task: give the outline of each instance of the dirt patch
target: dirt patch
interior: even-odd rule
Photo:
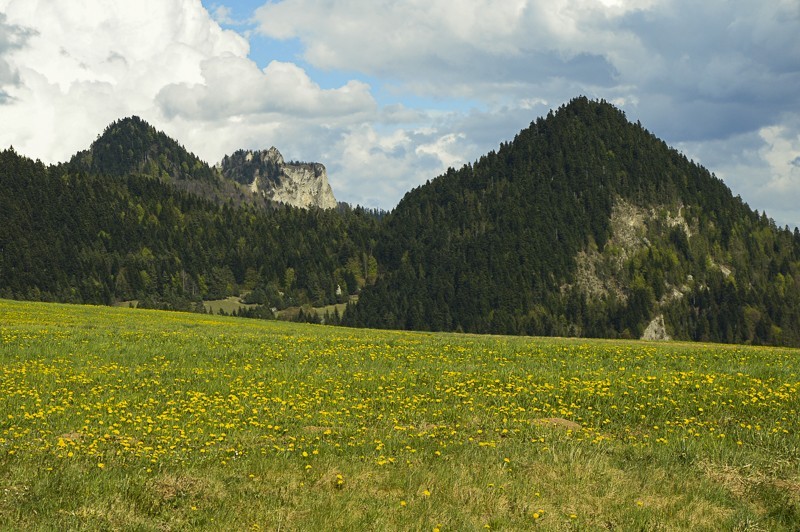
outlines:
[[[708,463],[700,464],[706,476],[714,482],[722,485],[735,496],[739,498],[743,497],[747,492],[750,486],[758,481],[751,475],[745,476],[739,469],[731,466],[716,465]]]
[[[736,467],[705,462],[700,467],[708,478],[715,482],[720,484],[737,497],[741,498],[747,495],[757,488],[766,486],[784,494],[785,498],[795,504],[800,503],[800,481],[775,478],[769,473],[749,466]]]
[[[224,488],[207,478],[200,478],[183,475],[166,475],[153,480],[150,485],[150,490],[161,503],[169,504],[181,499],[198,500],[221,500],[224,496]]]
[[[83,435],[77,432],[70,432],[59,435],[59,439],[66,441],[75,442],[79,442],[83,439]]]
[[[412,429],[419,431],[423,431],[427,432],[434,431],[438,429],[438,427],[436,424],[432,424],[427,422],[422,422],[418,424],[411,427],[414,428]]]

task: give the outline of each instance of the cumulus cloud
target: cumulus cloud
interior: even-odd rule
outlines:
[[[352,117],[362,111],[373,111],[375,103],[366,84],[356,81],[352,81],[337,89],[324,90],[309,78],[305,71],[292,63],[273,61],[262,71],[249,59],[225,56],[212,58],[201,62],[202,84],[181,83],[168,85],[159,92],[156,99],[168,117],[179,115],[198,118],[223,120],[230,117],[268,113],[276,113],[296,116],[315,117],[321,120],[331,116],[343,116]]]
[[[13,50],[20,48],[25,42],[29,36],[30,32],[18,26],[8,24],[4,13],[0,12],[0,104],[4,103],[9,97],[4,88],[11,85],[17,85],[19,81],[18,73],[9,64],[5,59],[4,56]]]
[[[197,0],[144,0],[135,3],[92,0],[74,3],[60,2],[29,2],[25,0],[0,0],[0,9],[5,15],[7,23],[24,29],[28,36],[24,44],[1,52],[3,60],[17,72],[19,83],[8,90],[11,101],[0,109],[4,123],[14,125],[0,130],[0,145],[14,144],[21,152],[50,161],[63,160],[88,144],[111,121],[132,114],[139,114],[158,123],[159,116],[153,100],[163,86],[172,83],[202,83],[201,63],[205,58],[223,56],[246,56],[249,49],[247,41],[235,33],[221,30]]]
[[[78,3],[0,0],[0,83],[16,82],[7,90],[11,101],[0,109],[4,124],[14,124],[0,132],[0,145],[12,144],[21,152],[51,162],[63,160],[87,146],[108,123],[135,113],[172,135],[213,164],[227,152],[242,147],[230,143],[247,141],[253,147],[293,145],[303,147],[291,137],[306,138],[314,127],[339,127],[378,112],[368,85],[354,80],[334,89],[322,89],[303,69],[292,63],[272,61],[262,70],[248,56],[250,43],[236,32],[223,30],[198,0],[144,0],[134,3],[89,0]],[[296,157],[307,159],[317,154],[300,154]],[[220,137],[221,131],[232,131],[229,137]],[[217,9],[217,17],[228,12]]]
[[[232,25],[237,24],[237,21],[232,18],[232,13],[230,8],[224,5],[216,5],[216,4],[212,6],[212,16],[214,20],[220,24],[225,24]]]
[[[455,139],[451,134],[442,134],[432,128],[400,128],[384,131],[370,124],[351,128],[334,142],[333,149],[341,155],[333,157],[329,170],[335,175],[342,176],[337,193],[363,205],[390,208],[409,190],[442,172],[449,166],[462,162],[448,150]]]
[[[800,92],[800,4],[793,0],[760,3],[743,0],[549,0],[375,0],[271,0],[256,10],[250,23],[237,22],[225,2],[201,4],[200,0],[42,2],[0,0],[0,121],[0,146],[12,144],[21,152],[48,161],[64,160],[87,145],[110,121],[133,114],[142,116],[212,163],[236,149],[277,146],[287,158],[325,162],[337,197],[371,206],[392,207],[407,190],[454,166],[475,160],[551,109],[580,94],[613,102],[646,127],[720,175],[755,208],[765,209],[780,222],[799,223],[797,183]],[[252,58],[248,38],[253,40],[259,58]],[[220,28],[221,23],[241,29],[245,34]]]
[[[793,138],[800,130],[786,119],[786,110],[800,108],[800,4],[793,0],[755,3],[748,0],[567,0],[516,0],[498,3],[481,0],[382,1],[366,3],[361,0],[281,0],[268,2],[255,12],[259,32],[273,39],[296,39],[304,45],[303,58],[316,68],[355,71],[382,79],[397,92],[474,102],[478,108],[444,120],[432,114],[432,123],[441,135],[464,135],[447,150],[458,147],[460,158],[470,160],[482,154],[492,137],[492,147],[534,118],[543,101],[555,107],[580,93],[612,101],[663,139],[704,154],[698,161],[707,165],[718,159],[735,185],[739,176],[749,172],[755,207],[772,206],[777,183],[789,183],[782,170],[789,159],[778,165],[760,147],[777,144],[770,131],[780,131],[782,138]],[[724,146],[745,141],[753,141],[746,148],[755,155],[751,165],[735,168],[714,155],[727,152]],[[479,119],[498,126],[487,132],[472,123]]]

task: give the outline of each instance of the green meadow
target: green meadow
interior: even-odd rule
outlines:
[[[0,301],[0,530],[28,530],[798,530],[800,520],[800,350],[740,346],[458,335],[363,330],[131,309]]]

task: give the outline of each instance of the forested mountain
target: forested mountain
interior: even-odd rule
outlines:
[[[73,169],[99,175],[122,177],[132,174],[143,174],[164,179],[168,181],[193,180],[213,182],[217,180],[213,171],[208,165],[164,133],[159,131],[138,117],[134,116],[111,123],[105,130],[92,144],[89,149],[78,153],[71,159],[70,163]]]
[[[159,179],[179,189],[220,202],[249,203],[264,205],[268,203],[262,197],[252,194],[249,189],[221,176],[219,172],[187,150],[176,141],[138,117],[134,116],[111,123],[88,149],[80,152],[57,171],[61,172],[80,173],[119,178],[134,175],[143,175]]]
[[[385,273],[345,314],[345,323],[358,326],[518,334],[640,337],[648,325],[665,323],[668,335],[683,339],[800,344],[800,234],[777,228],[774,223],[750,209],[717,178],[669,147],[611,105],[579,97],[518,134],[515,139],[476,161],[409,192],[385,221],[375,254]]]
[[[355,326],[492,333],[613,337],[671,337],[680,339],[800,345],[800,232],[776,227],[765,215],[753,211],[712,174],[674,150],[607,103],[578,98],[534,122],[498,150],[409,192],[390,214],[343,206],[336,209],[303,209],[277,205],[221,174],[165,135],[136,117],[115,122],[86,150],[67,163],[49,167],[6,149],[0,156],[0,297],[108,304],[135,298],[148,306],[189,310],[202,308],[201,301],[249,291],[248,301],[264,305],[258,316],[271,316],[268,307],[331,304],[359,293],[359,303],[348,306],[343,322]]]
[[[122,300],[137,299],[162,308],[193,309],[202,300],[238,294],[240,289],[252,290],[259,302],[275,306],[306,303],[325,304],[341,301],[367,281],[364,265],[375,263],[369,254],[379,222],[361,209],[345,209],[341,212],[219,203],[179,189],[167,180],[140,173],[108,175],[75,171],[71,165],[49,167],[21,156],[10,149],[0,153],[0,212],[5,223],[0,224],[0,297],[39,300],[108,304]],[[201,169],[200,178],[213,178]]]

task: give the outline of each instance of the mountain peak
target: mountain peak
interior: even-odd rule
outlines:
[[[275,164],[282,165],[284,164],[284,160],[282,155],[276,147],[271,147],[266,153],[267,158],[275,163]]]
[[[80,152],[73,157],[70,164],[81,170],[100,175],[119,177],[131,174],[143,174],[169,181],[193,180],[211,182],[216,180],[213,170],[205,163],[179,143],[144,120],[135,115],[112,122],[87,150]]]

